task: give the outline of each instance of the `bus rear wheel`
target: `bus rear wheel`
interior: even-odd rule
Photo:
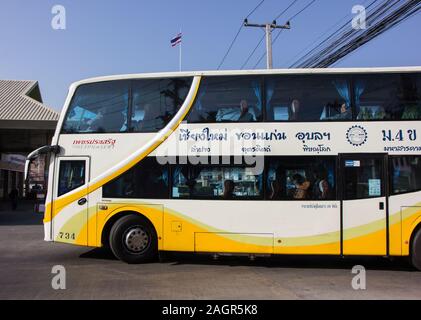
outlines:
[[[414,267],[420,271],[421,271],[421,227],[416,233],[413,239],[411,247],[411,262]]]
[[[109,240],[110,247],[115,257],[129,264],[136,264],[150,261],[157,256],[157,238],[155,230],[151,223],[146,219],[141,216],[135,215],[126,215],[115,222],[110,231]]]

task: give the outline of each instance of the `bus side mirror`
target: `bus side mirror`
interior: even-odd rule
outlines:
[[[25,183],[26,183],[30,182],[28,181],[29,177],[29,170],[32,160],[26,159],[25,163],[24,178]]]

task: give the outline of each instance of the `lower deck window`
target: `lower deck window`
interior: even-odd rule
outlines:
[[[269,157],[267,164],[267,172],[266,198],[270,200],[332,200],[336,198],[335,183],[335,157]]]
[[[366,159],[360,159],[357,161],[349,161],[358,164],[356,165],[345,165],[343,176],[345,182],[344,189],[344,200],[364,199],[384,196],[383,166],[383,162],[382,159],[376,159],[368,158]]]
[[[85,184],[85,165],[87,163],[83,160],[60,160],[59,176],[58,191],[58,196],[63,195]]]
[[[392,176],[391,180],[392,182],[392,194],[397,194],[417,191],[421,190],[421,156],[396,156],[391,158]]]
[[[168,167],[160,165],[155,157],[149,157],[144,159],[134,167],[117,178],[103,186],[103,197],[108,198],[128,198],[161,199],[168,198]]]
[[[197,166],[179,165],[174,168],[173,173],[173,177],[172,198],[187,198],[222,199],[228,200],[243,199],[258,199],[262,194],[262,174],[256,175],[252,168],[242,167],[206,166]]]
[[[336,171],[336,163],[337,157],[331,156],[268,156],[265,160],[264,172],[259,172],[254,168],[243,164],[237,165],[219,165],[209,164],[189,165],[185,164],[173,165],[161,165],[155,157],[147,157],[131,169],[103,186],[103,198],[166,199],[170,198],[179,199],[254,200],[337,200]],[[358,165],[349,166],[345,165],[342,172],[343,188],[343,196],[345,200],[370,198],[383,196],[385,192],[383,177],[383,163],[381,159],[362,158],[357,161]],[[391,194],[398,194],[412,192],[421,190],[421,156],[390,156],[390,170]],[[60,161],[59,196],[85,184],[85,161]]]

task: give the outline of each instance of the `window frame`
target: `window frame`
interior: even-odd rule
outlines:
[[[90,134],[88,135],[97,134],[115,134],[138,133],[156,133],[160,131],[137,132],[132,130],[132,122],[133,100],[133,83],[137,81],[148,80],[163,80],[181,78],[185,78],[191,80],[190,86],[187,91],[189,92],[193,83],[194,76],[186,76],[184,77],[167,77],[145,78],[121,79],[101,81],[87,83],[81,84],[75,88],[71,99],[64,116],[63,121],[60,128],[60,135],[73,135]],[[102,83],[114,83],[117,82],[127,82],[128,86],[127,113],[127,125],[125,130],[116,132],[112,131],[102,132],[64,132],[64,126],[67,118],[71,110],[72,104],[76,98],[76,94],[78,89],[85,85],[92,85]],[[164,127],[159,130],[162,130],[168,124],[168,122]],[[187,98],[188,94],[187,92],[186,99]]]
[[[64,157],[60,157],[56,158],[56,163],[55,167],[57,168],[57,174],[55,174],[55,179],[54,177],[55,184],[54,188],[53,195],[56,198],[60,198],[67,195],[75,190],[83,187],[87,188],[90,178],[90,157],[88,156],[62,156]],[[66,161],[67,162],[83,161],[85,162],[84,173],[84,183],[81,185],[73,189],[61,194],[59,193],[60,183],[61,163]]]
[[[265,173],[264,182],[264,190],[265,188],[264,199],[265,201],[282,202],[299,202],[310,201],[325,202],[340,201],[339,189],[339,184],[340,182],[338,173],[339,169],[338,163],[339,155],[297,155],[299,156],[293,155],[272,155],[270,156],[265,156],[265,164],[264,175]],[[331,160],[333,164],[334,180],[334,186],[332,189],[334,192],[334,197],[331,199],[270,199],[267,191],[268,173],[269,165],[269,161],[273,159],[278,159],[283,158],[283,159],[288,158],[311,158],[324,159]]]
[[[413,193],[420,192],[421,192],[421,188],[417,190],[394,193],[393,188],[394,190],[394,184],[393,180],[394,176],[394,172],[393,159],[397,159],[405,157],[417,157],[421,160],[421,155],[419,154],[402,154],[398,155],[389,155],[388,158],[389,166],[388,164],[389,176],[388,182],[389,184],[389,192],[388,197],[396,196]],[[421,120],[419,120],[417,121],[421,121]]]
[[[157,156],[147,156],[140,161],[138,162],[132,167],[115,178],[105,184],[101,187],[101,199],[105,200],[118,199],[123,199],[127,200],[128,199],[135,200],[139,199],[152,200],[167,200],[172,198],[170,198],[171,192],[171,177],[170,168],[171,166],[167,163],[164,165],[159,164],[157,160],[156,161]],[[166,188],[165,196],[161,197],[113,197],[105,196],[104,193],[104,187],[119,179],[129,172],[131,170],[136,170],[136,166],[139,166],[145,159],[151,159],[153,160],[161,166],[162,170],[166,170],[168,175],[168,184]]]
[[[354,88],[353,73],[327,73],[329,74],[321,73],[307,73],[303,74],[299,73],[291,73],[287,74],[272,74],[264,75],[264,88],[263,95],[265,115],[264,120],[265,123],[328,123],[339,122],[343,123],[348,122],[355,122],[355,105]],[[332,77],[337,76],[342,77],[347,79],[349,86],[349,90],[351,94],[350,104],[351,112],[351,119],[347,119],[319,120],[321,119],[315,120],[268,120],[267,114],[268,114],[266,102],[267,102],[266,95],[266,85],[269,77],[279,77],[298,76],[305,76],[314,77],[319,76]]]
[[[376,76],[397,75],[395,76],[410,75],[421,77],[421,73],[417,71],[404,71],[402,72],[389,72],[329,73],[301,74],[297,73],[279,74],[236,75],[210,76],[203,76],[203,79],[209,78],[226,77],[244,77],[242,78],[253,77],[259,81],[261,93],[262,107],[260,120],[244,122],[232,121],[225,121],[221,122],[215,121],[202,121],[188,122],[188,124],[230,124],[271,123],[306,123],[355,122],[380,122],[421,121],[421,119],[357,119],[356,109],[355,84],[357,77],[371,75]],[[269,120],[268,116],[266,91],[268,78],[272,77],[305,76],[318,76],[320,75],[334,78],[336,76],[348,78],[351,95],[351,119],[315,120]],[[133,82],[141,80],[161,80],[177,78],[184,78],[193,79],[195,76],[187,76],[185,77],[140,78],[108,80],[88,83],[79,85],[75,90],[66,111],[60,130],[60,134],[113,134],[136,133],[155,133],[159,131],[137,132],[132,130],[133,94]],[[76,97],[76,92],[81,86],[91,84],[104,83],[107,82],[128,82],[128,90],[127,127],[125,131],[111,132],[63,132],[65,123],[70,111],[70,107]],[[198,98],[198,94],[194,100],[192,106],[185,118],[187,120],[194,109]],[[203,80],[200,86],[203,87]]]
[[[90,134],[88,135],[97,134],[119,134],[128,133],[129,116],[130,106],[130,99],[131,101],[130,95],[131,79],[118,79],[116,80],[99,81],[97,82],[85,83],[80,85],[75,88],[74,92],[69,104],[68,105],[60,130],[60,135],[71,135]],[[73,103],[76,98],[76,94],[78,89],[85,85],[92,85],[102,83],[112,83],[115,82],[127,82],[128,84],[128,88],[127,111],[127,127],[125,131],[111,132],[64,132],[64,126],[67,118],[71,110],[72,103]]]
[[[265,80],[264,81],[265,75],[263,74],[252,74],[248,75],[226,75],[218,76],[212,75],[208,76],[204,75],[200,84],[198,93],[195,98],[189,111],[185,117],[185,119],[189,125],[208,124],[245,124],[262,123],[266,123],[266,107]],[[259,81],[259,86],[261,91],[260,96],[262,103],[262,108],[260,116],[256,121],[240,121],[242,122],[231,120],[233,121],[199,121],[191,122],[188,120],[190,115],[195,111],[196,103],[199,99],[200,91],[203,86],[204,80],[211,78],[226,78],[228,77],[251,78],[253,77]]]
[[[152,78],[140,78],[130,79],[129,110],[130,110],[128,124],[128,129],[127,133],[134,133],[141,134],[156,133],[158,132],[167,126],[169,122],[165,124],[162,128],[157,131],[137,131],[133,130],[132,124],[133,100],[134,102],[133,93],[135,91],[134,87],[134,83],[138,81],[147,80],[161,80],[182,79],[186,79],[190,80],[190,86],[187,91],[186,97],[184,98],[183,103],[184,103],[187,97],[193,83],[194,77],[195,76],[186,76],[184,77],[174,77]],[[196,102],[197,96],[196,96],[193,102],[193,106],[195,102]],[[178,109],[173,116],[174,117],[177,113],[180,110]],[[188,115],[186,115],[185,118],[186,120]],[[190,113],[191,109],[189,112]]]
[[[169,199],[174,200],[201,201],[199,200],[220,201],[265,201],[264,193],[265,183],[264,179],[266,170],[264,169],[260,176],[262,177],[262,182],[261,195],[253,197],[249,196],[243,196],[238,198],[228,199],[224,199],[221,197],[205,197],[207,196],[191,198],[193,197],[182,198],[184,197],[177,197],[179,198],[173,196],[173,188],[174,184],[173,181],[174,175],[174,171],[177,166],[189,166],[207,168],[211,168],[215,167],[220,168],[243,168],[252,167],[251,165],[243,164],[233,164],[233,160],[230,158],[230,164],[212,164],[209,157],[209,164],[201,164],[193,165],[188,163],[186,164],[179,164],[177,159],[177,164],[170,165],[169,178],[169,191],[170,195]],[[265,161],[265,159],[262,160]]]
[[[323,75],[331,77],[338,76],[348,77],[351,96],[351,119],[317,120],[269,120],[267,116],[266,95],[266,87],[267,79],[272,76],[272,77],[277,76],[283,77],[291,75],[299,76],[304,74],[290,73],[292,74],[282,74],[264,75],[264,87],[262,90],[263,99],[262,100],[264,104],[264,116],[263,121],[266,123],[318,123],[344,122],[342,123],[351,122],[388,122],[411,121],[421,121],[421,119],[357,119],[357,109],[355,93],[355,83],[358,79],[358,77],[370,75],[374,76],[378,76],[397,75],[395,76],[410,75],[417,76],[421,78],[421,73],[417,71],[405,71],[401,72],[379,72],[353,73],[331,73],[325,74],[323,73],[305,74],[303,75],[311,76]]]
[[[357,113],[356,115],[357,107],[355,97],[355,83],[359,76],[363,76],[374,75],[379,76],[396,75],[394,76],[410,75],[419,76],[421,82],[421,72],[417,71],[401,71],[403,72],[397,71],[399,72],[376,72],[356,73],[352,73],[352,97],[353,111],[353,122],[390,122],[417,121],[421,122],[421,118],[419,119],[357,119]],[[421,104],[420,107],[421,109]]]
[[[390,163],[388,155],[385,153],[343,153],[337,155],[338,163],[339,161],[338,168],[340,172],[340,180],[339,182],[341,185],[340,189],[341,193],[339,197],[341,201],[369,200],[381,198],[386,198],[386,201],[390,196],[390,180],[389,167]],[[349,158],[354,158],[358,160],[367,159],[378,160],[382,161],[382,165],[380,168],[380,174],[382,182],[381,187],[381,195],[377,196],[369,197],[357,197],[350,199],[346,198],[345,187],[345,169],[344,162]]]

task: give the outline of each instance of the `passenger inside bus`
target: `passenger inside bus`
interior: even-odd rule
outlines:
[[[294,99],[291,104],[291,108],[289,114],[289,120],[295,121],[300,120],[300,101],[296,99]]]
[[[333,103],[331,102],[327,103],[323,109],[320,118],[320,120],[348,120],[352,119],[352,112],[350,107],[348,103],[344,101],[340,101],[336,98]]]
[[[269,171],[267,179],[267,198],[273,200],[329,200],[335,198],[335,191],[334,187],[335,181],[335,159],[315,159],[312,157],[304,157],[292,158],[286,157],[284,158],[275,158],[269,162]]]
[[[386,113],[383,107],[381,106],[360,106],[360,111],[357,116],[357,120],[382,120],[386,118]]]
[[[332,196],[332,191],[329,184],[327,176],[328,174],[326,170],[323,166],[320,166],[315,170],[314,175],[315,180],[312,184],[312,198],[318,200],[323,200],[330,199]]]
[[[103,127],[104,115],[106,111],[106,108],[103,107],[98,110],[98,112],[95,117],[90,121],[88,131],[101,131],[99,130]]]
[[[163,128],[164,124],[159,108],[155,107],[150,104],[145,104],[143,107],[143,119],[136,120],[132,120],[132,126],[135,132],[155,132]],[[135,113],[141,111],[141,106],[137,104],[136,108]]]
[[[282,181],[278,180],[280,179],[276,179],[271,182],[271,193],[269,197],[272,200],[280,200],[284,198],[285,192],[284,188],[283,187]]]
[[[234,198],[234,193],[235,185],[233,180],[225,180],[224,183],[223,199],[228,200],[230,200]]]
[[[303,176],[299,174],[296,174],[292,176],[292,180],[295,186],[295,188],[293,191],[293,198],[296,199],[302,200],[309,199],[309,194],[310,182],[303,177]]]
[[[110,108],[103,107],[98,110],[95,118],[91,120],[88,131],[95,132],[120,132],[124,127],[126,121],[125,117],[121,111],[122,110],[110,110]]]
[[[249,109],[248,104],[246,100],[241,100],[240,105],[240,116],[238,120],[238,122],[250,122],[254,121],[254,117],[253,116],[249,111]]]
[[[178,198],[206,198],[225,199],[229,200],[233,199],[237,200],[243,198],[255,198],[260,197],[262,190],[262,174],[257,174],[251,169],[242,166],[236,167],[216,166],[207,166],[181,165],[174,168],[172,175],[173,181],[172,196]]]

